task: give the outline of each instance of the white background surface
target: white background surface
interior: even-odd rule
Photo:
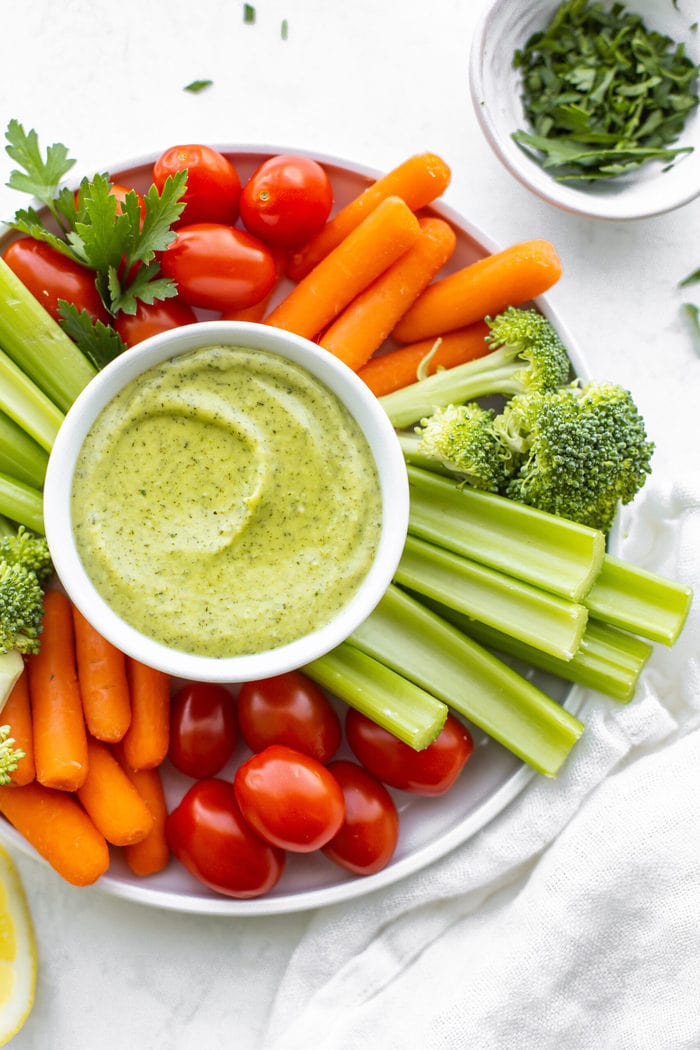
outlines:
[[[0,126],[14,117],[37,130],[43,142],[64,141],[82,169],[90,172],[182,142],[265,144],[316,150],[387,170],[412,153],[429,149],[442,155],[452,167],[453,181],[444,199],[503,246],[535,236],[553,240],[563,260],[564,277],[549,296],[582,348],[592,374],[630,386],[656,443],[655,471],[668,477],[697,458],[700,355],[680,304],[694,292],[678,290],[678,281],[700,264],[700,200],[662,217],[619,225],[589,221],[559,212],[529,195],[495,160],[478,130],[468,94],[467,67],[471,30],[481,5],[477,0],[256,0],[256,24],[244,25],[242,3],[230,0],[106,3],[102,0],[27,0],[4,7],[0,44]],[[140,1047],[173,1050],[263,1047],[266,1020],[288,960],[314,918],[310,913],[250,920],[182,916],[112,899],[98,889],[74,890],[33,860],[16,855],[38,932],[40,967],[35,1009],[12,1048],[31,1050]],[[2,185],[0,218],[13,213],[19,199]],[[211,78],[213,87],[198,95],[187,94],[185,85],[198,78]],[[1,155],[0,182],[5,183],[12,164]],[[693,21],[691,0],[679,0]],[[288,21],[288,39],[282,40],[282,19]]]

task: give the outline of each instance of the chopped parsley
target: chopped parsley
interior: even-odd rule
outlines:
[[[212,86],[213,82],[211,79],[199,79],[191,82],[185,86],[184,90],[190,93],[196,94],[201,92]]]
[[[514,131],[512,138],[558,180],[598,180],[622,175],[653,159],[668,165],[680,154],[692,151],[692,147],[673,148],[691,111],[698,105],[698,68],[685,53],[684,45],[646,26],[641,17],[617,2],[607,5],[589,0],[563,0],[546,28],[532,35],[523,48],[516,51],[512,64],[522,73],[522,102],[530,128]]]

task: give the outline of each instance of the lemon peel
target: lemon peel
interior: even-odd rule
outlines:
[[[0,845],[0,1046],[6,1045],[21,1029],[30,1013],[34,1003],[37,971],[37,956],[35,935],[31,915],[20,876],[9,854]]]

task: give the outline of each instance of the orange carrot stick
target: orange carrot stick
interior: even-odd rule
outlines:
[[[373,358],[357,372],[377,397],[387,394],[417,381],[419,368],[424,364],[425,375],[432,374],[440,368],[448,368],[485,355],[491,351],[484,338],[489,332],[488,325],[482,321],[469,326],[454,330],[441,336],[403,345]]]
[[[124,654],[100,635],[77,608],[73,608],[78,678],[86,725],[90,734],[97,739],[109,742],[115,742],[122,739],[131,719],[131,706]]]
[[[150,810],[153,821],[152,828],[142,841],[125,846],[125,860],[133,873],[144,877],[162,870],[169,863],[170,851],[166,836],[167,806],[160,769],[156,767],[151,769],[135,770],[130,768],[123,757],[123,748],[119,745],[115,750],[115,754],[135,788]]]
[[[447,222],[438,218],[427,218],[420,221],[420,236],[406,252],[349,304],[318,340],[321,346],[333,353],[354,370],[360,369],[383,343],[399,320],[451,256],[456,246],[456,233]]]
[[[401,342],[411,342],[434,336],[497,314],[509,306],[517,306],[545,292],[558,280],[562,272],[561,262],[553,245],[545,240],[530,240],[509,247],[477,261],[435,282],[424,291],[395,327],[393,336]]]
[[[43,786],[36,781],[22,786],[0,786],[0,811],[15,828],[66,881],[77,886],[86,886],[95,882],[108,868],[110,859],[108,846],[105,839],[72,794]]]
[[[370,184],[365,190],[337,212],[311,240],[291,255],[288,266],[288,275],[293,281],[298,281],[305,276],[362,222],[370,212],[389,196],[400,196],[412,211],[416,211],[438,198],[448,186],[451,176],[450,168],[438,155],[427,152],[409,158],[385,175]]]
[[[24,751],[24,757],[19,760],[16,770],[9,774],[11,783],[20,786],[32,782],[35,777],[35,770],[32,721],[30,704],[27,672],[25,668],[13,688],[4,705],[0,719],[3,723],[9,725],[15,748]]]
[[[153,817],[149,808],[107,745],[93,738],[88,738],[88,772],[83,784],[75,794],[95,825],[109,843],[119,846],[124,846],[144,839],[153,826]]]
[[[169,743],[170,697],[170,679],[167,674],[147,666],[127,656],[126,667],[130,690],[132,715],[130,726],[123,738],[124,757],[132,769],[152,768],[159,765],[167,755]]]
[[[76,790],[84,781],[87,771],[87,739],[76,667],[74,630],[71,603],[61,591],[49,590],[44,595],[43,629],[39,652],[28,657],[27,666],[33,728],[33,741],[37,780],[44,786],[69,791]]]
[[[312,339],[340,314],[344,307],[382,273],[419,238],[420,230],[418,219],[400,197],[392,196],[382,201],[348,236],[309,272],[267,316],[266,323]]]

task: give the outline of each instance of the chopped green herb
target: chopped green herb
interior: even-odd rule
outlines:
[[[247,3],[244,3],[243,8],[243,20],[245,24],[254,24],[256,19],[256,12],[255,7]]]
[[[184,90],[188,92],[196,94],[201,92],[213,85],[213,81],[209,79],[199,79],[192,82],[185,86]]]
[[[282,40],[288,40],[288,23],[287,19],[283,19],[281,25],[281,36]]]
[[[680,154],[692,151],[692,147],[671,148],[681,135],[687,117],[698,104],[698,68],[685,53],[684,45],[646,26],[639,15],[627,11],[621,2],[608,7],[589,0],[563,0],[547,27],[531,36],[524,47],[514,54],[513,65],[522,72],[522,99],[530,130],[517,129],[512,137],[559,181],[604,179],[622,175],[653,159],[670,163]]]

